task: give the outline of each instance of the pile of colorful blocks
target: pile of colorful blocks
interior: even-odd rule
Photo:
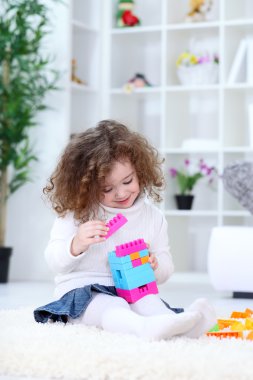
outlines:
[[[239,338],[244,339],[253,340],[253,310],[247,308],[244,312],[233,311],[229,319],[218,319],[216,324],[208,333],[207,331],[207,336],[214,336],[220,338]]]
[[[148,262],[149,258],[149,253],[146,244],[143,239],[138,239],[118,246],[117,245],[115,251],[109,252],[109,263],[117,293],[121,297],[122,297],[128,301],[126,302],[133,303],[148,294],[157,294],[158,290],[153,270]]]

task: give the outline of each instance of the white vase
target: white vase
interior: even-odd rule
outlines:
[[[218,72],[219,66],[217,63],[211,62],[209,63],[197,64],[193,66],[181,66],[177,69],[177,73],[180,83],[184,85],[201,85],[212,84],[217,83],[218,79]]]

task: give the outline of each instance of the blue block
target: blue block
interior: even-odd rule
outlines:
[[[146,249],[139,251],[140,257],[144,257],[149,255],[149,251]]]
[[[122,264],[131,262],[131,259],[129,255],[122,257],[118,257],[116,256],[116,252],[114,251],[110,252],[109,251],[108,257],[109,263],[115,263],[119,264],[118,263]]]
[[[113,269],[116,270],[126,271],[133,268],[132,261],[130,260],[129,262],[121,263],[109,262],[111,270]]]
[[[155,281],[154,271],[153,270],[150,265],[150,262],[145,264],[131,269],[125,270],[116,269],[112,267],[111,266],[111,270],[114,282],[116,288],[120,288],[126,290],[130,290],[154,281]]]

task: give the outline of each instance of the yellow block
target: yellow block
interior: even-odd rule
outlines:
[[[218,319],[217,322],[220,330],[224,329],[225,328],[229,327],[235,324],[236,322],[237,324],[237,321],[232,319]]]
[[[237,322],[231,325],[231,331],[242,331],[246,329],[245,325],[242,323],[237,321]]]
[[[253,330],[253,318],[246,318],[245,323],[246,329],[249,330]]]

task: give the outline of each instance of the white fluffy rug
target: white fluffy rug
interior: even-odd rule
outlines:
[[[197,340],[182,338],[177,338],[167,341],[147,343],[140,339],[130,336],[108,333],[97,329],[78,325],[48,324],[38,324],[33,320],[32,309],[28,308],[18,310],[0,311],[0,375],[29,377],[66,379],[109,380],[161,380],[227,380],[253,380],[253,341],[229,340],[219,340],[215,338],[203,337]]]

